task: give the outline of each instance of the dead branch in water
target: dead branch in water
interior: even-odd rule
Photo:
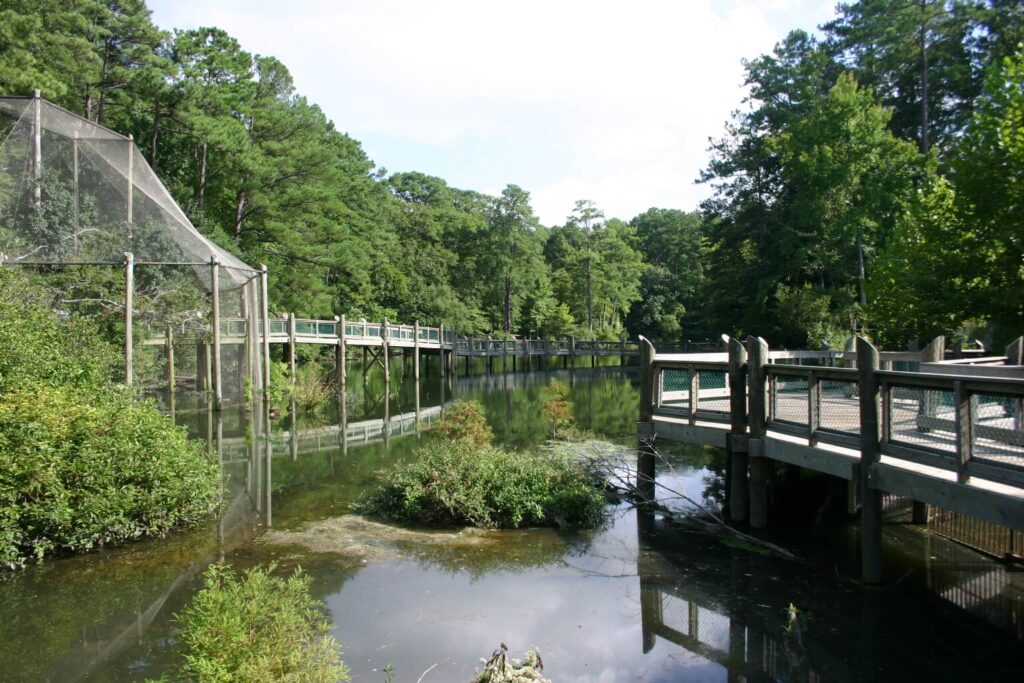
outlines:
[[[785,548],[743,532],[726,523],[720,512],[712,509],[688,496],[685,492],[679,491],[655,479],[651,481],[636,469],[627,469],[633,480],[620,476],[623,468],[622,462],[613,462],[605,458],[600,458],[595,461],[604,475],[609,486],[616,490],[619,494],[638,505],[643,505],[669,516],[677,516],[679,513],[658,502],[656,495],[649,499],[642,491],[640,484],[647,483],[667,494],[669,499],[681,500],[696,509],[700,515],[699,519],[707,525],[731,535],[744,543],[763,548],[789,560],[800,560],[797,556]],[[653,440],[642,442],[642,447],[647,449],[667,467],[672,475],[676,474],[674,467],[655,447]]]

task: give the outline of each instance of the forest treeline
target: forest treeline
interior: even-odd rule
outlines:
[[[440,323],[464,333],[610,337],[643,334],[666,341],[754,333],[777,345],[800,346],[839,342],[852,328],[867,328],[890,347],[937,334],[981,335],[998,344],[1024,331],[1024,8],[1018,0],[867,0],[842,4],[818,37],[794,30],[770,53],[745,62],[747,98],[711,145],[712,158],[699,179],[713,191],[698,211],[652,208],[629,220],[605,216],[598,204],[581,199],[562,225],[541,226],[533,212],[528,191],[512,183],[497,197],[451,187],[443,179],[416,172],[389,173],[373,164],[356,140],[337,129],[320,108],[296,91],[287,67],[272,56],[253,55],[218,27],[167,31],[154,26],[143,0],[0,0],[0,93],[41,95],[102,125],[130,134],[197,228],[251,264],[266,263],[271,271],[271,311]]]

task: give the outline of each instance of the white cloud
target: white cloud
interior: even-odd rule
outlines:
[[[693,208],[707,190],[692,183],[707,160],[707,137],[720,135],[728,115],[741,103],[742,60],[766,52],[791,28],[811,28],[828,17],[818,0],[790,0],[715,2],[709,0],[609,2],[520,0],[511,2],[385,0],[371,3],[294,0],[290,3],[214,0],[198,5],[152,0],[155,20],[164,28],[217,25],[231,32],[250,51],[278,56],[291,70],[300,91],[322,107],[338,126],[383,155],[374,160],[392,170],[418,170],[443,176],[454,185],[480,190],[516,183],[533,192],[538,213],[545,223],[561,222],[577,198],[592,198],[608,215],[628,218],[651,206]]]

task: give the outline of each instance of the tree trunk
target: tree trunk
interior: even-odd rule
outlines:
[[[927,155],[930,149],[929,132],[929,92],[927,46],[927,19],[925,15],[927,9],[925,0],[921,0],[920,7],[923,14],[919,34],[921,92],[921,123],[920,150],[923,155]]]
[[[591,259],[588,252],[586,273],[587,301],[588,329],[591,333],[592,337],[593,329],[593,307],[592,288],[591,265]]]
[[[858,232],[857,238],[858,272],[859,298],[861,305],[866,306],[867,302],[866,289],[865,285],[866,278],[864,253],[862,235]]]
[[[160,125],[160,120],[161,110],[159,97],[157,97],[154,105],[153,128],[151,138],[151,144],[150,165],[155,173],[157,172],[158,152],[158,137]]]
[[[236,218],[235,220],[234,235],[237,242],[240,238],[244,217],[244,213],[246,198],[246,194],[244,190],[239,190],[236,202]]]
[[[197,200],[200,210],[204,209],[207,165],[207,154],[208,146],[206,142],[200,144],[199,155],[199,184]]]
[[[511,297],[512,285],[510,275],[506,272],[505,279],[504,315],[504,332],[509,335],[511,331]]]

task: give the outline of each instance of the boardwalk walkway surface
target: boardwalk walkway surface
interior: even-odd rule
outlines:
[[[1022,425],[1024,366],[1020,366],[1020,339],[1007,349],[1007,356],[943,362],[941,337],[922,353],[880,353],[865,340],[858,340],[856,352],[770,352],[765,341],[751,337],[745,346],[730,338],[726,354],[659,354],[647,343],[641,350],[642,376],[639,435],[646,444],[662,439],[720,446],[728,450],[730,512],[735,521],[748,520],[755,529],[767,525],[767,493],[770,462],[786,463],[848,480],[851,506],[861,508],[865,579],[877,582],[881,570],[879,561],[881,494],[890,493],[918,501],[917,517],[926,503],[1018,530],[1024,530],[1024,431]],[[653,475],[653,451],[640,455],[641,473]]]

